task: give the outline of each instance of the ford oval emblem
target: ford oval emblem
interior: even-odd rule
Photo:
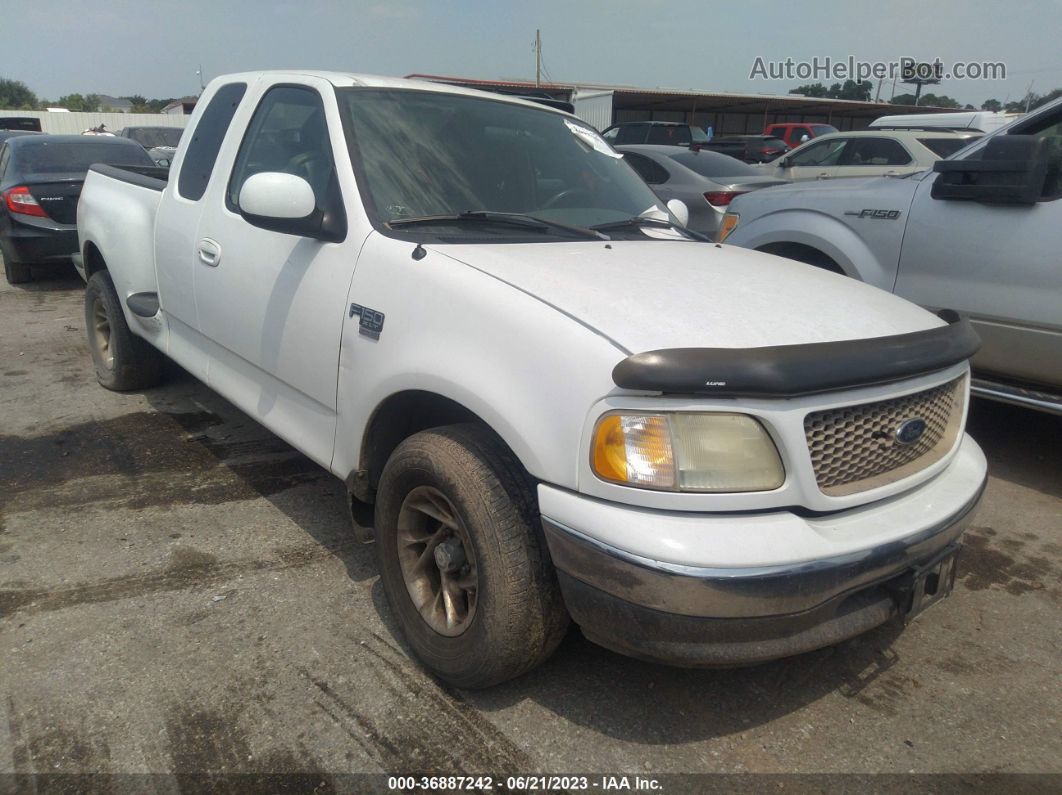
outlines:
[[[927,422],[923,418],[917,417],[906,420],[897,427],[894,433],[894,437],[897,443],[904,445],[910,445],[916,443],[923,435],[927,427]]]

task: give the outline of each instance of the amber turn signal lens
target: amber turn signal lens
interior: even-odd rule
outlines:
[[[739,220],[739,214],[727,212],[721,221],[717,237],[717,242],[722,243],[738,224]]]

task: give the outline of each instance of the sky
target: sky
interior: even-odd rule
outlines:
[[[925,89],[979,106],[989,96],[1004,101],[1022,98],[1029,87],[1042,94],[1062,85],[1062,0],[987,2],[980,0],[813,0],[801,3],[760,0],[534,0],[527,2],[468,0],[35,0],[0,0],[0,76],[24,81],[39,97],[53,99],[72,92],[167,97],[199,93],[199,64],[207,79],[230,72],[274,68],[315,68],[399,76],[414,72],[489,79],[534,78],[535,58],[532,46],[536,28],[541,29],[543,60],[548,76],[559,81],[780,94],[805,81],[748,79],[757,56],[770,60],[826,58],[889,62],[907,56],[921,60],[1004,62],[1007,80],[953,80]],[[882,99],[892,95],[891,81],[881,88]]]

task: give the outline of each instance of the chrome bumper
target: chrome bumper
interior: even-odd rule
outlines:
[[[957,544],[984,492],[984,482],[972,498],[944,521],[904,539],[834,558],[789,565],[754,568],[700,568],[653,561],[608,546],[544,517],[545,534],[570,613],[591,640],[631,656],[682,665],[728,665],[754,663],[837,643],[881,624],[899,613],[889,587],[891,582]]]
[[[543,524],[550,552],[557,568],[584,583],[626,601],[657,610],[691,616],[726,618],[780,615],[806,611],[841,594],[881,581],[930,557],[956,540],[966,527],[983,494],[984,483],[971,500],[948,519],[917,534],[877,547],[835,558],[788,565],[754,568],[699,568],[649,560],[608,546],[544,517]]]

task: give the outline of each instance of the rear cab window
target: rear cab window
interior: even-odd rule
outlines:
[[[246,91],[247,83],[232,83],[221,86],[214,95],[195,127],[192,138],[185,153],[178,180],[177,192],[183,198],[196,202],[204,195],[222,143],[231,121]]]

